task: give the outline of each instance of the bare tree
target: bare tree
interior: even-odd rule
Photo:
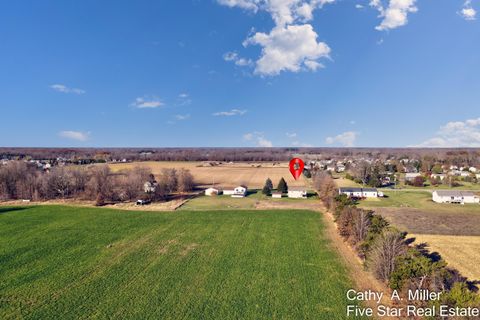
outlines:
[[[371,223],[371,217],[372,213],[368,211],[360,209],[356,209],[354,214],[353,217],[353,233],[355,240],[356,244],[364,240],[367,236],[368,231]]]
[[[335,203],[335,196],[337,195],[336,186],[334,181],[330,174],[323,172],[319,172],[313,176],[313,185],[323,203],[329,210],[334,209]]]
[[[33,185],[32,183],[35,179],[35,169],[23,162],[19,161],[11,161],[7,165],[0,167],[0,199],[16,199],[21,198],[30,199],[33,195]]]
[[[87,187],[88,182],[89,178],[87,170],[83,167],[76,167],[72,169],[71,168],[72,188],[72,193],[77,196],[84,193]]]
[[[145,168],[140,167],[136,167],[131,170],[124,172],[121,179],[120,184],[122,198],[128,200],[132,200],[138,198],[144,191],[144,184],[151,181],[153,183],[155,179],[149,170]],[[149,177],[152,176],[152,178]]]
[[[100,165],[94,167],[91,171],[91,178],[88,185],[88,189],[90,196],[94,198],[97,205],[101,205],[105,204],[105,201],[112,199],[114,193],[112,180],[110,176],[111,173],[109,167],[106,165]]]
[[[165,184],[166,190],[168,193],[172,193],[178,190],[178,182],[177,173],[175,169],[168,169],[164,168],[166,169],[162,169],[161,176],[161,182]]]
[[[377,278],[378,279],[387,282],[395,268],[395,263],[398,257],[406,251],[407,247],[404,234],[396,230],[387,230],[374,242],[370,256],[369,265]]]
[[[195,185],[193,176],[190,172],[189,170],[182,168],[178,171],[178,191],[181,192],[187,192],[192,191]]]
[[[58,196],[62,197],[63,199],[70,194],[73,184],[72,182],[73,180],[71,173],[63,167],[54,167],[51,171],[47,176],[46,186],[47,196],[50,198],[54,198]]]
[[[372,170],[372,167],[370,163],[366,161],[362,161],[355,167],[354,171],[354,175],[361,180],[364,185],[367,184],[368,180]]]

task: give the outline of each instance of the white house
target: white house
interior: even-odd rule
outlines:
[[[417,177],[421,176],[421,173],[406,173],[405,176],[405,181],[413,182]]]
[[[215,196],[221,194],[221,190],[217,188],[213,187],[210,187],[205,190],[205,195],[208,196]]]
[[[470,176],[470,172],[468,171],[462,171],[460,174],[461,177],[469,177]]]
[[[475,173],[478,171],[476,167],[470,167],[469,170],[470,172]]]
[[[242,198],[246,196],[247,192],[247,187],[245,186],[238,186],[233,190],[233,194],[231,194],[231,197]]]
[[[462,171],[458,170],[453,170],[448,173],[450,175],[456,176],[460,176]]]
[[[374,198],[378,197],[378,192],[376,188],[360,188],[349,187],[345,188],[339,188],[339,195],[344,194],[348,196],[348,197],[357,198]]]
[[[233,187],[231,188],[224,188],[223,191],[223,195],[230,195],[230,196],[234,194],[234,192],[235,192]]]
[[[282,198],[282,194],[283,196],[282,192],[272,192],[272,198]]]
[[[300,188],[290,187],[288,190],[288,197],[291,198],[307,198],[307,190],[304,188]]]
[[[144,192],[147,193],[154,193],[158,184],[156,181],[148,181],[144,183]]]
[[[480,203],[480,198],[472,192],[468,191],[446,190],[437,190],[432,193],[432,200],[437,203],[452,203],[461,204],[470,203],[468,204],[476,203]]]
[[[338,166],[337,164],[336,171],[338,173],[344,172],[346,168],[345,165],[341,164],[339,164]]]

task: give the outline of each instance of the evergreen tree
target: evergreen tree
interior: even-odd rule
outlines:
[[[262,190],[262,193],[265,195],[270,195],[272,191],[273,187],[273,184],[270,178],[266,178],[268,179],[265,182],[265,184]]]
[[[269,179],[271,178],[267,178],[267,180],[265,180],[265,185],[263,186],[262,193],[265,195],[270,196],[268,195],[272,194],[273,186],[272,180]]]
[[[288,191],[288,186],[284,178],[282,177],[279,182],[277,188],[278,191],[283,193],[287,193]]]

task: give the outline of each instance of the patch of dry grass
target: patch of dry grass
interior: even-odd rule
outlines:
[[[449,265],[457,269],[465,276],[472,280],[480,280],[480,236],[461,236],[439,235],[417,234],[412,234],[411,236],[416,238],[416,242],[420,243],[424,242],[428,244],[431,250],[438,252],[447,261]]]

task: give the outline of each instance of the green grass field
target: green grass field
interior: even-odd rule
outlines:
[[[346,301],[345,294],[350,285],[346,270],[324,236],[321,215],[311,211],[263,211],[237,210],[225,211],[138,212],[104,209],[55,206],[40,206],[21,208],[0,208],[0,319],[110,319],[114,318],[133,319],[344,319]]]
[[[387,197],[383,198],[368,199],[360,201],[359,207],[370,208],[377,208],[381,207],[390,208],[415,208],[427,211],[438,212],[469,213],[480,214],[480,205],[476,204],[454,205],[456,204],[440,204],[432,201],[432,193],[425,191],[383,191]]]
[[[270,196],[263,195],[260,190],[252,190],[245,198],[233,198],[228,195],[212,196],[206,196],[202,195],[190,200],[181,207],[180,210],[201,210],[250,209],[254,209],[256,204],[260,201],[265,201],[274,203],[307,204],[318,203],[319,199],[317,195],[309,191],[307,199],[297,199],[284,197],[280,199],[275,199]]]

